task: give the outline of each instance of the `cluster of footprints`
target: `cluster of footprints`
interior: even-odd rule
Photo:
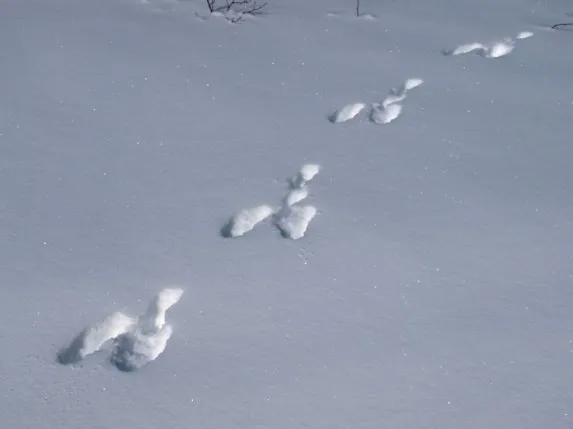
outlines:
[[[316,164],[307,164],[302,166],[298,174],[290,180],[288,192],[283,198],[280,206],[274,207],[266,204],[242,210],[231,218],[222,230],[222,236],[227,237],[239,237],[251,231],[259,224],[267,219],[272,218],[273,223],[279,230],[283,237],[295,240],[303,237],[311,220],[315,217],[317,210],[313,205],[299,205],[309,195],[308,183],[320,172],[320,166]]]
[[[184,290],[177,288],[169,288],[163,290],[155,296],[144,313],[136,318],[120,312],[113,313],[81,331],[70,344],[58,353],[58,361],[63,364],[75,363],[105,348],[109,350],[111,362],[121,371],[132,371],[141,368],[158,357],[164,351],[172,333],[172,328],[165,320],[167,310],[180,300]],[[259,224],[269,218],[285,238],[296,239],[304,237],[309,224],[318,212],[313,205],[299,205],[309,195],[308,184],[318,173],[321,167],[315,163],[302,166],[298,174],[290,180],[288,192],[283,198],[280,206],[275,207],[265,204],[240,211],[222,228],[222,235],[226,237],[239,237],[251,231]],[[409,91],[423,84],[423,79],[412,78],[407,80],[398,88],[392,89],[384,100],[369,104],[369,120],[375,124],[388,124],[401,115],[404,101]],[[525,31],[518,34],[515,39],[509,37],[490,44],[476,42],[460,45],[453,49],[444,51],[444,55],[452,56],[471,53],[476,53],[486,58],[498,58],[509,54],[514,48],[516,41],[532,37],[533,33]],[[366,109],[367,104],[360,102],[348,104],[328,117],[332,123],[342,123],[353,119]]]
[[[172,334],[172,326],[166,322],[166,312],[180,300],[184,290],[177,288],[167,288],[158,293],[150,303],[146,311],[137,318],[118,311],[111,314],[83,329],[72,341],[69,345],[59,351],[57,356],[59,363],[66,365],[79,362],[91,355],[104,349],[109,353],[110,361],[121,371],[133,371],[141,368],[163,353]],[[274,224],[285,238],[298,239],[304,236],[310,222],[318,212],[314,206],[300,204],[309,194],[308,184],[319,172],[320,166],[316,164],[307,164],[302,166],[298,174],[290,180],[287,194],[283,197],[281,205],[275,208],[265,205],[243,210],[234,216],[223,229],[223,235],[229,237],[241,236],[254,229],[257,224],[272,216]]]
[[[371,103],[369,117],[371,123],[378,124],[387,124],[398,118],[401,115],[403,107],[402,103],[409,91],[423,83],[422,79],[412,78],[407,80],[401,87],[391,90],[387,97],[380,103]],[[517,40],[527,39],[535,35],[531,32],[527,31],[522,31],[515,38],[509,37],[490,43],[474,42],[460,45],[453,49],[444,50],[443,54],[449,56],[453,56],[471,53],[475,53],[485,58],[498,58],[509,54],[514,48]],[[362,102],[357,102],[346,105],[329,116],[329,120],[333,123],[342,123],[355,118],[363,111],[367,108],[367,104]]]
[[[398,88],[393,88],[382,102],[371,103],[369,117],[371,122],[375,124],[387,124],[399,117],[402,112],[403,107],[403,103],[409,91],[419,86],[423,83],[423,79],[412,78],[407,80]],[[364,110],[368,106],[362,102],[348,104],[331,115],[329,120],[333,123],[340,123],[345,122],[354,118]]]
[[[532,32],[524,31],[518,34],[515,39],[508,37],[492,43],[488,43],[474,42],[460,45],[453,49],[443,51],[444,55],[452,55],[452,56],[471,53],[476,53],[485,58],[498,58],[509,54],[514,49],[516,41],[529,38],[534,35]]]
[[[79,333],[70,344],[58,353],[58,361],[62,364],[76,363],[93,354],[105,348],[109,348],[111,362],[119,369],[123,371],[133,371],[141,368],[158,357],[165,349],[168,341],[172,334],[172,327],[166,321],[166,311],[180,300],[184,290],[177,288],[167,288],[158,293],[150,303],[145,313],[137,317],[133,317],[120,312],[115,312],[105,317],[101,320],[89,326]]]

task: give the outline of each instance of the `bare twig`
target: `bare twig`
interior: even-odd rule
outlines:
[[[243,15],[258,15],[262,13],[262,10],[268,3],[257,4],[257,0],[225,0],[225,4],[220,6],[216,6],[216,0],[206,0],[210,12],[234,12],[238,14],[236,17],[226,17],[229,21],[234,23],[240,21]]]
[[[357,0],[356,7],[356,16],[359,17],[360,15],[360,0]]]
[[[558,23],[560,24],[556,24],[551,27],[553,29],[557,29],[562,26],[569,26],[573,25],[573,23]]]
[[[226,6],[220,8],[224,8],[226,7],[227,12],[230,11],[233,6],[243,6],[248,4],[252,0],[231,0],[229,3],[229,0],[226,0]]]
[[[259,5],[257,4],[256,0],[255,0],[251,8],[247,13],[254,15],[260,14],[262,13],[261,11],[267,4],[266,2]]]

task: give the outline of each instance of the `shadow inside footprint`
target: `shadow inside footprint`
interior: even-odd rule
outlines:
[[[132,334],[125,334],[118,337],[115,341],[115,347],[110,359],[112,363],[119,370],[125,372],[132,372],[144,366],[148,361],[144,356],[140,356],[133,352],[136,340]]]
[[[83,347],[86,333],[88,329],[85,329],[81,332],[80,332],[68,346],[63,348],[58,351],[57,356],[57,362],[63,365],[68,365],[76,363],[82,360],[81,351]]]
[[[232,232],[233,224],[233,219],[230,219],[220,230],[220,236],[224,238],[233,238]]]
[[[335,111],[335,112],[328,114],[326,117],[328,121],[334,124],[337,123],[338,113],[338,111]]]

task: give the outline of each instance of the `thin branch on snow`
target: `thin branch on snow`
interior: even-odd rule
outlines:
[[[573,23],[558,23],[560,24],[556,24],[551,27],[553,29],[557,29],[562,26],[572,26],[573,24]]]
[[[268,4],[265,2],[261,4],[257,3],[257,0],[225,0],[225,4],[220,6],[216,6],[216,0],[206,0],[210,12],[233,12],[237,13],[237,17],[226,17],[229,21],[234,23],[240,21],[244,15],[258,15],[262,14],[262,9]]]

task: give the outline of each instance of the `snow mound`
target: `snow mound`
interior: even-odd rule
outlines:
[[[289,191],[284,199],[284,201],[285,205],[290,206],[291,206],[307,198],[309,191],[307,187],[302,187],[300,188],[295,188]]]
[[[378,124],[387,124],[391,122],[399,117],[402,111],[402,104],[391,104],[386,107],[382,105],[377,105],[373,106],[370,118],[373,123]]]
[[[408,78],[404,84],[404,92],[406,92],[419,86],[423,84],[425,80],[418,78],[410,78],[409,80]]]
[[[516,39],[520,40],[529,38],[534,36],[534,33],[529,31],[521,31],[516,37]]]
[[[149,305],[147,310],[143,315],[139,317],[138,324],[138,328],[145,333],[150,332],[152,333],[161,330],[165,324],[166,311],[179,301],[183,294],[183,290],[179,288],[167,288],[156,295]]]
[[[68,364],[77,362],[98,351],[109,341],[131,330],[136,323],[136,320],[120,312],[115,312],[85,329],[73,340],[69,346],[61,350],[58,354],[58,361],[63,364]]]
[[[317,212],[315,207],[309,205],[307,206],[293,206],[283,211],[283,213],[278,216],[276,224],[284,237],[295,240],[304,237],[310,221],[314,218]]]
[[[243,210],[231,218],[227,225],[223,229],[221,234],[225,237],[239,237],[251,231],[258,224],[270,216],[274,212],[273,208],[268,205],[261,205],[259,206]]]
[[[140,329],[133,332],[128,332],[120,336],[116,340],[114,350],[111,357],[112,363],[119,369],[123,371],[133,371],[141,368],[158,357],[165,349],[168,341],[172,334],[172,326],[168,324],[153,334],[144,334]]]
[[[372,106],[377,108],[380,104],[382,106],[381,107],[385,108],[393,104],[399,103],[406,99],[406,91],[403,91],[397,94],[391,93],[383,100],[381,104],[380,103],[376,103]]]
[[[504,41],[505,42],[496,42],[490,47],[486,51],[483,55],[488,58],[498,58],[507,55],[512,52],[515,47],[513,43],[508,42]]]
[[[474,43],[462,44],[453,49],[449,51],[444,51],[445,55],[451,55],[453,56],[466,54],[477,51],[486,51],[486,46],[481,43],[475,42]]]
[[[320,165],[316,164],[305,164],[300,168],[299,172],[291,181],[291,188],[295,189],[304,187],[306,183],[311,181],[320,171]]]
[[[302,166],[300,170],[299,175],[305,182],[309,182],[310,181],[317,175],[320,170],[320,165],[316,164],[306,164]]]
[[[330,117],[330,121],[333,123],[340,123],[345,122],[352,119],[358,115],[366,106],[363,102],[358,102],[356,103],[352,103],[345,106],[339,110],[333,113]]]

